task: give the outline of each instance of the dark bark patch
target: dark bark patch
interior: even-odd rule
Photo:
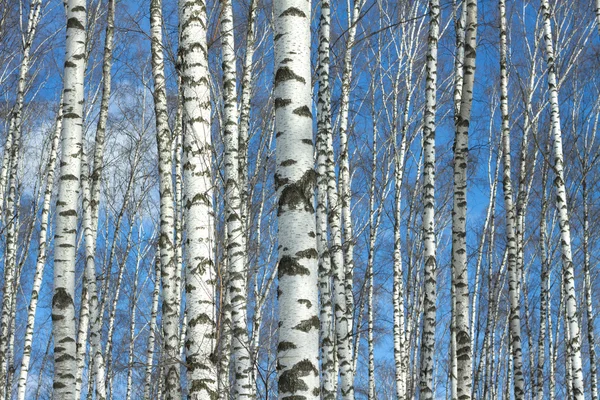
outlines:
[[[85,28],[77,18],[69,18],[67,21],[67,29],[72,28],[84,30]]]
[[[311,169],[306,171],[304,175],[299,180],[284,187],[279,200],[278,215],[281,215],[281,211],[286,207],[289,209],[303,209],[307,212],[314,213],[314,207],[313,200],[314,194],[314,187],[316,179],[316,174],[314,170]],[[276,179],[276,185],[278,183]]]
[[[280,278],[285,275],[285,276],[306,275],[310,275],[310,270],[302,265],[295,259],[289,256],[283,256],[279,262],[278,269],[278,275]]]
[[[295,7],[290,7],[281,14],[280,13],[280,17],[287,16],[291,16],[306,17],[306,14],[302,11],[299,9]]]
[[[320,322],[318,316],[314,316],[310,318],[310,319],[302,321],[297,325],[294,328],[294,329],[302,331],[306,333],[310,331],[312,328],[319,329],[320,325]]]
[[[286,341],[283,341],[278,344],[278,349],[277,347],[278,352],[284,352],[292,349],[296,349],[297,347],[294,343]]]
[[[311,373],[317,375],[318,371],[311,361],[307,359],[304,359],[288,370],[284,371],[280,376],[278,381],[280,393],[295,393],[299,391],[305,391],[309,389],[306,383],[300,378],[308,376]],[[304,398],[304,396],[287,396],[286,399],[291,399],[295,397],[300,398]]]
[[[307,117],[312,119],[312,114],[307,105],[300,107],[293,110],[293,113],[297,115]]]
[[[276,84],[289,80],[295,80],[304,84],[306,82],[304,78],[294,73],[289,67],[285,66],[278,68],[278,69],[275,76],[275,82]]]
[[[69,293],[63,288],[56,288],[52,301],[52,307],[61,310],[63,310],[73,305],[73,300]]]
[[[290,99],[275,98],[275,106],[276,110],[278,108],[284,107],[292,103],[292,100]]]

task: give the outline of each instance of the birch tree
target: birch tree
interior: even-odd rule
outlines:
[[[544,40],[551,113],[551,132],[553,143],[554,163],[553,167],[555,175],[556,206],[559,215],[560,237],[566,301],[565,299],[566,315],[565,323],[569,338],[567,343],[570,349],[573,374],[573,395],[576,400],[584,399],[584,389],[581,353],[581,341],[575,287],[575,282],[571,243],[571,236],[565,180],[561,122],[559,106],[556,61],[552,36],[551,13],[548,0],[542,0],[540,10],[543,20],[543,36]]]
[[[184,182],[186,246],[186,301],[187,325],[186,352],[188,390],[190,399],[217,399],[217,377],[214,353],[215,349],[215,320],[214,307],[215,279],[213,259],[213,247],[214,217],[212,203],[211,155],[212,147],[210,129],[210,99],[206,35],[207,16],[205,3],[200,0],[181,0],[179,4],[180,26],[180,35],[181,77],[183,97],[184,155]]]
[[[320,395],[318,351],[319,335],[319,325],[317,287],[317,260],[314,197],[315,173],[314,168],[311,97],[310,48],[310,2],[294,0],[277,0],[274,4],[275,26],[275,87],[276,167],[275,182],[278,201],[278,263],[279,337],[277,350],[279,399],[291,398],[318,399]]]
[[[165,398],[176,400],[181,399],[181,391],[179,371],[179,305],[175,303],[178,296],[177,290],[178,286],[177,281],[174,244],[174,217],[171,146],[171,135],[168,124],[166,96],[166,85],[164,73],[164,64],[162,32],[162,0],[152,0],[150,4],[150,23],[151,37],[152,71],[154,83],[154,102],[156,125],[156,136],[159,158],[158,162],[160,197],[160,225],[159,244],[162,272],[161,276],[163,293],[162,316],[163,334],[164,338],[162,356],[164,370]]]
[[[420,378],[420,393],[423,399],[433,399],[435,394],[433,383],[433,357],[435,345],[436,310],[436,276],[437,272],[435,219],[435,132],[437,76],[437,48],[439,32],[439,23],[440,13],[438,0],[429,0],[429,31],[427,52],[425,121],[423,127],[423,146],[424,158],[423,181],[423,226],[425,282],[423,306],[424,313],[421,343]]]
[[[506,225],[509,277],[510,321],[510,331],[514,387],[514,399],[522,399],[524,395],[524,380],[522,368],[521,327],[519,301],[519,273],[517,269],[516,259],[517,255],[515,231],[515,210],[513,201],[511,174],[510,126],[508,104],[507,38],[506,5],[504,0],[499,0],[500,24],[500,75],[501,93],[500,102],[502,126],[503,167],[503,181],[504,201],[506,212]]]
[[[464,47],[463,82],[460,106],[460,111],[457,116],[455,125],[454,158],[454,190],[452,214],[452,284],[455,295],[455,305],[453,309],[453,317],[455,321],[456,336],[457,382],[457,392],[456,396],[460,399],[469,399],[471,395],[472,351],[469,324],[469,284],[467,270],[466,228],[467,206],[467,180],[468,138],[473,95],[476,49],[477,17],[477,0],[467,0],[464,5],[466,9],[466,29]]]
[[[76,233],[77,228],[82,146],[82,110],[84,91],[86,28],[86,0],[70,0],[66,2],[67,25],[63,99],[63,120],[61,136],[61,145],[62,149],[60,167],[59,189],[56,206],[56,229],[54,243],[54,288],[52,302],[52,312],[54,345],[54,396],[65,400],[75,399],[76,355],[76,340],[75,309],[74,305],[75,291]]]

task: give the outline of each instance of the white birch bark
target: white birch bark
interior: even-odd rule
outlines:
[[[319,55],[318,76],[319,86],[317,104],[317,206],[316,214],[317,224],[317,245],[319,256],[320,322],[320,357],[322,369],[321,384],[321,394],[323,400],[334,400],[336,396],[337,371],[335,369],[335,346],[333,317],[331,267],[331,255],[328,242],[328,183],[329,177],[327,171],[328,165],[328,137],[332,134],[331,119],[331,92],[329,80],[330,34],[330,4],[328,0],[321,0],[321,5],[319,25]],[[335,206],[329,203],[329,207]]]
[[[294,398],[309,400],[320,399],[319,368],[319,350],[318,281],[314,197],[315,175],[314,165],[311,100],[310,41],[310,2],[298,0],[276,0],[274,4],[275,26],[275,87],[276,167],[275,182],[278,201],[278,216],[279,338],[277,351],[279,399]]]
[[[61,157],[59,187],[56,209],[56,228],[54,244],[54,288],[52,302],[55,371],[54,376],[54,398],[64,400],[74,400],[76,383],[76,333],[74,299],[75,289],[76,236],[80,182],[82,146],[82,121],[84,89],[86,30],[86,0],[68,0],[66,4],[67,24],[63,100],[63,122],[61,136],[62,153]]]
[[[424,399],[433,399],[435,395],[433,383],[433,358],[435,345],[436,305],[437,296],[436,292],[437,272],[435,218],[435,168],[436,158],[435,154],[437,67],[437,50],[440,12],[438,0],[429,0],[429,28],[426,71],[426,101],[424,114],[423,139],[424,166],[423,171],[423,200],[424,204],[422,220],[422,233],[424,244],[424,277],[423,324],[421,341],[420,370],[420,396]]]
[[[47,255],[48,235],[48,225],[50,218],[50,209],[55,176],[58,146],[60,141],[60,134],[62,127],[62,100],[61,98],[58,112],[55,129],[46,170],[46,186],[44,194],[38,243],[38,251],[31,295],[27,313],[27,322],[24,339],[24,346],[17,389],[17,400],[24,400],[25,396],[31,356],[35,319],[40,290],[43,280],[43,273],[46,262]]]
[[[190,400],[217,399],[217,378],[215,348],[216,327],[214,306],[215,280],[213,257],[214,223],[211,169],[212,161],[212,149],[210,119],[210,94],[206,36],[207,15],[204,0],[181,0],[179,4],[180,30],[181,77],[183,96],[184,158],[184,182],[186,247],[186,302],[187,324],[186,350],[188,393]]]
[[[3,164],[0,179],[0,220],[5,219],[4,233],[6,237],[6,246],[4,256],[4,286],[0,318],[0,377],[3,387],[0,391],[0,400],[11,397],[10,389],[12,385],[10,374],[12,340],[14,333],[10,328],[15,322],[16,315],[13,311],[16,293],[17,271],[18,210],[19,204],[17,197],[17,178],[19,167],[23,106],[31,61],[30,56],[32,45],[40,18],[41,6],[41,0],[33,0],[30,5],[26,31],[21,33],[22,49],[22,59],[20,64],[15,105],[11,111],[8,136],[4,156],[7,162]],[[6,188],[8,188],[8,195],[6,201],[6,209],[3,209]]]
[[[512,363],[513,369],[512,374],[514,381],[514,396],[516,400],[524,399],[524,384],[521,336],[521,325],[519,299],[519,273],[517,267],[516,219],[511,179],[510,123],[508,105],[507,36],[506,7],[505,0],[499,0],[500,26],[500,60],[501,92],[500,102],[502,126],[503,170],[503,184],[507,241],[509,281],[510,320],[509,324],[512,355]]]
[[[583,242],[584,264],[584,287],[586,310],[587,335],[589,351],[591,394],[592,400],[598,400],[598,394],[597,360],[596,356],[594,326],[595,328],[594,316],[594,312],[592,304],[592,279],[590,270],[591,266],[589,243],[590,230],[589,223],[589,193],[585,177],[582,183],[583,199]]]
[[[155,342],[156,332],[158,328],[157,323],[158,306],[159,300],[161,271],[160,260],[160,255],[157,253],[155,262],[154,287],[152,295],[152,302],[149,326],[149,331],[146,354],[146,362],[144,380],[144,399],[148,399],[152,397],[152,393],[153,385],[152,376],[154,360]]]
[[[559,217],[562,259],[566,296],[565,305],[567,318],[565,322],[570,337],[568,343],[572,353],[573,387],[573,395],[576,400],[584,399],[584,386],[581,353],[581,340],[575,289],[574,267],[572,257],[570,225],[569,219],[566,187],[564,175],[564,163],[562,138],[554,48],[552,40],[551,13],[548,0],[541,0],[541,11],[543,19],[543,34],[545,45],[545,51],[547,67],[548,84],[550,99],[554,163],[556,198],[556,205]]]
[[[463,80],[460,109],[455,122],[456,134],[454,144],[454,182],[452,220],[452,282],[455,292],[455,306],[454,310],[456,334],[457,384],[457,398],[462,399],[471,399],[472,351],[469,324],[469,283],[467,270],[466,237],[467,193],[467,183],[466,179],[468,155],[468,135],[473,93],[475,66],[477,21],[477,0],[469,0],[465,2],[466,12],[466,27],[464,47]]]
[[[164,378],[165,398],[169,400],[179,400],[181,396],[179,357],[179,304],[175,304],[178,297],[177,290],[179,286],[177,282],[180,278],[176,273],[176,263],[174,245],[174,218],[171,145],[171,136],[168,123],[162,37],[162,0],[152,0],[150,4],[150,23],[151,37],[152,71],[154,83],[154,103],[156,123],[156,136],[159,160],[158,165],[160,200],[160,227],[159,244],[161,260],[163,301],[162,306],[163,344],[161,364],[164,368]]]
[[[336,316],[340,307],[344,314],[344,319],[336,317],[337,343],[337,356],[339,361],[340,375],[340,385],[342,399],[354,399],[354,376],[352,354],[352,342],[354,303],[353,296],[354,240],[352,228],[351,205],[351,189],[348,142],[348,136],[350,92],[353,73],[352,56],[352,50],[354,46],[358,19],[364,0],[356,0],[353,6],[349,20],[348,36],[344,54],[339,118],[340,124],[340,153],[339,157],[340,173],[340,194],[339,198],[341,210],[341,218],[343,226],[344,250],[343,267],[339,265],[339,271],[336,275],[338,279],[343,279],[343,293],[336,289]]]
[[[227,251],[229,260],[228,281],[229,298],[231,302],[232,328],[233,337],[232,344],[232,352],[234,379],[232,395],[235,399],[245,399],[254,397],[253,390],[254,386],[251,382],[252,369],[249,344],[247,322],[247,271],[245,267],[246,242],[245,233],[242,224],[239,179],[240,170],[239,165],[239,140],[236,75],[236,59],[233,26],[233,12],[231,0],[221,0],[221,31],[223,82],[223,124],[222,129],[224,145],[225,212],[228,235]]]
[[[85,172],[87,168],[87,161],[83,152],[84,162],[84,173],[82,173],[83,209],[83,227],[84,233],[85,255],[84,285],[82,293],[82,307],[88,307],[89,311],[90,331],[89,338],[91,350],[92,367],[89,380],[90,379],[96,382],[96,398],[101,399],[106,399],[106,377],[104,357],[101,341],[102,341],[102,327],[100,311],[98,300],[95,259],[95,252],[97,232],[95,228],[97,221],[93,219],[93,211],[91,205],[91,197],[89,180]],[[78,343],[80,354],[78,351],[78,368],[82,368],[85,360],[85,349],[87,346],[87,334],[82,331],[83,326],[87,332],[86,321],[80,320],[80,325]],[[75,391],[80,391],[80,381]]]

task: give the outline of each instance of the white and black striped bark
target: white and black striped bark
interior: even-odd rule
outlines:
[[[179,0],[180,26],[180,64],[181,87],[183,93],[184,163],[184,176],[185,232],[187,337],[186,342],[187,378],[189,398],[195,400],[217,398],[217,380],[216,359],[214,354],[216,330],[214,304],[215,286],[216,278],[213,268],[214,220],[211,165],[212,165],[212,149],[210,115],[210,95],[206,35],[207,23],[206,6],[203,0]]]
[[[48,241],[48,225],[50,217],[50,210],[52,194],[54,184],[58,147],[60,140],[60,134],[62,127],[62,98],[59,107],[54,135],[52,142],[46,170],[46,187],[44,193],[38,244],[38,252],[30,300],[27,313],[27,324],[25,329],[24,346],[17,389],[17,400],[24,400],[25,396],[31,356],[35,319],[39,294],[43,279],[43,273],[46,262]]]
[[[156,136],[158,151],[158,162],[160,205],[160,223],[159,246],[161,259],[163,300],[162,307],[163,345],[161,363],[164,369],[165,398],[171,400],[177,400],[181,398],[179,355],[179,304],[175,304],[178,297],[177,290],[179,286],[177,282],[180,278],[176,273],[174,242],[174,218],[171,143],[171,136],[168,124],[166,93],[166,83],[164,73],[164,63],[162,43],[162,0],[151,0],[150,5],[150,22],[151,38],[152,72],[154,84],[154,90],[153,94],[156,124]]]
[[[589,220],[589,191],[587,185],[587,181],[585,177],[582,183],[583,199],[583,242],[584,264],[584,288],[586,309],[587,327],[587,335],[589,351],[591,394],[592,400],[598,400],[598,394],[597,359],[595,345],[596,341],[594,331],[595,322],[594,313],[592,302],[592,289],[591,262],[591,258],[589,242],[590,233]]]
[[[335,341],[334,336],[331,267],[331,255],[328,240],[328,183],[329,177],[327,172],[328,152],[327,139],[332,134],[331,119],[331,92],[329,80],[330,48],[330,4],[328,0],[322,0],[319,27],[319,55],[318,76],[319,86],[317,104],[317,207],[316,213],[317,223],[317,245],[319,256],[320,323],[320,357],[322,369],[321,382],[321,395],[323,400],[334,400],[336,395],[337,372],[335,368]]]
[[[75,400],[76,374],[76,333],[74,299],[75,290],[76,234],[77,227],[82,147],[82,121],[84,89],[86,31],[86,0],[69,0],[65,3],[67,17],[66,48],[64,74],[63,107],[63,122],[61,136],[61,144],[62,150],[60,168],[59,188],[56,209],[56,228],[54,244],[54,288],[52,302],[52,311],[54,346],[54,399]]]
[[[223,123],[222,130],[224,146],[225,211],[225,216],[227,225],[228,281],[229,298],[231,303],[232,328],[232,352],[234,381],[232,396],[236,399],[254,398],[254,386],[251,379],[252,373],[247,324],[247,297],[246,242],[245,231],[242,224],[239,173],[239,140],[236,73],[236,60],[234,36],[233,12],[231,0],[221,0],[221,35],[223,79]]]
[[[84,162],[84,169],[81,180],[83,195],[83,228],[85,251],[85,261],[82,296],[82,311],[85,306],[89,311],[89,339],[91,351],[91,367],[90,379],[96,382],[95,391],[97,399],[106,399],[106,378],[105,365],[102,344],[102,327],[97,288],[95,260],[95,253],[97,233],[97,219],[94,219],[91,198],[90,182],[86,173],[87,163],[83,152]],[[88,339],[86,321],[80,317],[80,323],[78,343],[78,368],[82,368],[85,361],[85,351]],[[80,391],[80,381],[75,391]]]
[[[319,329],[318,282],[314,194],[315,180],[311,101],[310,42],[310,2],[302,0],[275,0],[274,5],[275,31],[275,87],[276,171],[275,175],[278,203],[278,264],[279,336],[277,352],[278,372],[278,399],[295,398],[309,400],[320,399],[319,366]]]
[[[10,391],[12,385],[10,381],[10,371],[11,351],[14,334],[10,327],[14,328],[16,316],[14,312],[18,269],[17,263],[18,217],[19,202],[17,196],[17,179],[21,149],[22,122],[24,100],[31,62],[30,56],[33,42],[41,14],[41,0],[33,0],[30,5],[29,13],[26,30],[21,34],[22,47],[22,59],[20,65],[17,86],[16,100],[10,115],[9,129],[4,157],[0,179],[0,219],[5,221],[3,232],[6,236],[6,245],[4,255],[4,286],[0,318],[0,381],[4,387],[0,390],[0,400],[11,396]],[[3,209],[5,192],[8,187],[8,195],[6,201],[6,209]]]
[[[508,104],[507,37],[506,6],[505,0],[499,0],[500,26],[500,73],[501,95],[500,99],[503,158],[503,183],[506,229],[509,278],[508,282],[509,290],[510,314],[509,324],[511,345],[514,386],[514,399],[519,400],[524,398],[524,379],[522,367],[521,323],[519,301],[519,273],[517,267],[516,219],[511,178],[511,164],[510,125]]]
[[[343,266],[339,266],[336,278],[342,282],[336,284],[335,304],[336,314],[337,349],[340,372],[340,386],[342,399],[354,399],[354,376],[352,354],[352,342],[354,303],[353,294],[354,245],[351,210],[351,188],[348,137],[350,94],[353,73],[352,56],[352,51],[355,41],[358,19],[364,0],[356,0],[352,8],[349,20],[348,35],[344,53],[344,60],[341,86],[340,113],[340,153],[339,157],[340,193],[339,199],[341,211],[341,219],[343,226],[344,250]],[[339,289],[339,285],[343,285],[343,292]],[[343,312],[343,318],[338,317]]]
[[[581,340],[574,280],[574,269],[572,255],[570,226],[564,170],[564,163],[562,139],[555,57],[553,45],[551,21],[551,12],[548,0],[541,0],[541,12],[543,19],[543,34],[547,67],[548,85],[550,100],[552,133],[555,177],[554,181],[556,193],[556,205],[559,217],[560,237],[565,290],[566,326],[565,330],[569,332],[568,346],[571,352],[571,365],[573,373],[572,379],[573,383],[573,395],[575,400],[584,400],[584,387],[581,352]]]
[[[467,182],[468,138],[473,92],[475,67],[477,20],[477,0],[467,0],[464,6],[466,10],[466,28],[464,45],[463,84],[460,105],[460,110],[455,120],[454,163],[454,180],[452,222],[452,283],[455,294],[455,306],[453,310],[453,318],[455,318],[457,379],[457,388],[456,397],[461,400],[471,399],[472,377],[472,353],[469,323],[469,283],[467,269],[466,227],[467,203]]]
[[[426,63],[426,99],[423,130],[423,149],[424,157],[423,180],[423,209],[422,232],[424,244],[424,277],[423,324],[421,341],[420,376],[420,396],[424,399],[432,399],[435,394],[433,384],[433,379],[436,318],[436,277],[437,271],[435,221],[435,166],[436,158],[435,154],[437,67],[437,49],[439,30],[440,9],[438,0],[429,0],[429,30]]]
[[[149,331],[147,343],[146,358],[146,363],[144,379],[144,399],[148,399],[152,397],[152,391],[153,387],[152,374],[154,366],[155,340],[157,328],[157,320],[160,286],[161,269],[160,264],[160,256],[158,253],[155,257],[154,280],[154,286],[152,294],[152,301],[149,324]]]

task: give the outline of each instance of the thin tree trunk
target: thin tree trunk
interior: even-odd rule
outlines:
[[[500,26],[500,64],[501,86],[501,97],[500,102],[502,125],[503,171],[503,184],[507,241],[508,255],[509,281],[510,319],[509,325],[512,355],[512,360],[514,384],[514,400],[520,400],[524,398],[524,378],[522,370],[522,364],[521,325],[519,299],[519,274],[516,263],[517,251],[515,219],[516,220],[511,178],[510,120],[509,122],[508,105],[507,36],[506,7],[505,0],[499,0]]]
[[[422,399],[434,399],[435,391],[433,384],[433,359],[435,344],[436,310],[437,292],[436,288],[437,276],[435,217],[435,168],[436,158],[435,153],[437,69],[437,48],[439,33],[439,23],[440,13],[439,0],[429,0],[429,30],[427,54],[426,99],[423,132],[423,151],[424,155],[423,182],[423,213],[422,232],[424,244],[424,277],[423,324],[421,342],[420,381],[420,394]]]
[[[278,198],[279,290],[279,339],[277,351],[279,399],[294,398],[319,399],[319,345],[318,288],[315,211],[313,203],[315,181],[311,103],[310,42],[310,2],[295,0],[278,0],[274,2],[275,25],[275,80],[276,164],[275,184]]]
[[[144,399],[148,399],[152,398],[152,393],[153,383],[152,376],[154,360],[155,342],[157,328],[157,321],[158,307],[160,288],[161,267],[160,264],[160,256],[158,253],[155,258],[154,279],[154,287],[152,295],[152,302],[149,326],[149,331],[146,354],[146,364],[144,382]]]
[[[17,271],[18,210],[19,206],[17,199],[17,177],[19,169],[20,147],[22,127],[23,104],[31,61],[30,56],[31,49],[40,18],[41,6],[41,0],[33,0],[30,6],[26,32],[22,33],[21,37],[23,48],[22,58],[20,66],[17,86],[16,101],[10,117],[8,136],[5,151],[6,164],[3,163],[0,179],[0,220],[5,219],[6,249],[4,255],[4,284],[0,320],[0,383],[0,400],[11,397],[12,379],[8,379],[12,368],[11,356],[12,338],[14,334],[10,328],[15,323],[16,315],[13,311],[16,293]],[[8,195],[6,201],[6,210],[3,209],[6,188],[8,188]]]
[[[228,235],[227,251],[228,255],[228,290],[230,294],[233,335],[232,348],[233,369],[235,378],[232,393],[234,399],[245,399],[254,397],[253,390],[254,386],[251,382],[252,369],[249,345],[247,322],[247,271],[245,267],[246,239],[242,224],[239,179],[239,137],[236,80],[236,59],[233,26],[233,12],[231,0],[221,0],[221,34],[223,78],[223,124],[222,128],[224,147],[225,211]]]
[[[181,75],[183,95],[184,157],[184,182],[186,246],[186,300],[187,328],[186,349],[188,396],[191,400],[210,399],[217,399],[217,377],[216,360],[214,356],[216,331],[214,295],[215,291],[214,250],[214,214],[212,202],[212,149],[210,119],[210,97],[206,34],[207,15],[205,3],[201,0],[185,0],[180,2],[180,35]]]
[[[174,245],[174,217],[171,145],[171,137],[168,122],[162,39],[162,0],[152,0],[150,4],[150,23],[151,37],[152,71],[154,83],[154,101],[156,124],[156,136],[158,151],[158,161],[160,204],[160,229],[159,244],[161,257],[163,302],[162,307],[163,342],[162,359],[161,363],[164,367],[165,398],[169,400],[179,400],[181,396],[181,391],[179,357],[179,305],[175,304],[178,297],[177,290],[178,286],[177,281],[181,278],[176,275],[176,263]]]
[[[463,7],[467,8],[463,71],[463,84],[460,108],[456,121],[456,133],[454,145],[454,181],[452,221],[452,284],[455,290],[456,300],[455,314],[456,318],[456,331],[457,387],[457,397],[462,400],[471,398],[472,351],[469,324],[469,284],[467,270],[466,236],[467,190],[468,135],[473,94],[475,66],[477,22],[477,0],[468,0]]]
[[[576,400],[584,400],[584,386],[581,353],[581,340],[576,299],[574,269],[572,258],[570,226],[568,211],[567,197],[564,173],[564,163],[561,126],[554,50],[552,40],[551,13],[548,0],[541,0],[541,12],[543,16],[544,36],[546,51],[546,59],[548,70],[548,84],[550,96],[552,135],[553,140],[556,199],[556,205],[559,215],[559,220],[563,268],[565,276],[564,281],[566,293],[566,310],[568,329],[570,335],[569,346],[572,352],[573,386],[573,395]]]
[[[66,400],[74,400],[76,383],[76,331],[74,297],[75,293],[76,231],[77,228],[82,148],[82,119],[84,91],[86,25],[86,0],[68,0],[66,4],[67,22],[66,47],[64,74],[63,106],[62,147],[59,187],[56,209],[56,230],[54,244],[54,287],[52,303],[52,310],[55,370],[54,375],[54,397]]]
[[[343,267],[339,266],[338,280],[343,277],[344,292],[342,296],[338,289],[336,296],[336,315],[338,307],[342,309],[345,318],[336,318],[336,327],[338,339],[337,344],[337,356],[339,360],[340,374],[340,384],[342,399],[354,399],[354,376],[352,356],[352,338],[354,303],[353,297],[354,239],[352,232],[351,201],[351,189],[348,142],[348,136],[350,93],[353,72],[352,61],[352,49],[354,45],[358,19],[364,0],[356,0],[353,7],[348,30],[348,38],[345,47],[340,105],[340,153],[339,157],[340,173],[340,192],[341,218],[343,226],[344,244],[344,254]]]
[[[62,99],[61,99],[58,112],[55,129],[46,170],[46,185],[42,209],[41,220],[38,244],[38,252],[30,301],[27,314],[27,323],[25,331],[23,355],[22,357],[17,392],[17,400],[25,400],[27,382],[30,365],[36,310],[39,297],[39,293],[43,280],[43,274],[47,256],[48,234],[48,224],[50,217],[50,210],[56,167],[58,145],[60,140],[60,134],[62,127]]]
[[[319,85],[317,105],[317,208],[316,212],[317,226],[317,244],[319,255],[319,285],[321,302],[320,313],[320,340],[322,376],[321,381],[321,392],[323,400],[335,400],[336,394],[337,372],[335,368],[335,346],[333,316],[331,266],[332,262],[328,241],[328,210],[336,205],[328,203],[328,149],[327,142],[332,130],[331,123],[331,92],[329,80],[330,34],[330,5],[329,0],[322,0],[319,30],[319,58],[318,73]]]
[[[587,335],[589,350],[589,356],[591,380],[591,394],[592,400],[598,400],[598,388],[597,367],[594,329],[595,325],[594,318],[594,313],[592,303],[592,280],[590,271],[591,267],[590,257],[589,242],[590,231],[589,226],[589,194],[585,177],[582,183],[583,197],[583,242],[584,264],[584,283],[587,324]]]

